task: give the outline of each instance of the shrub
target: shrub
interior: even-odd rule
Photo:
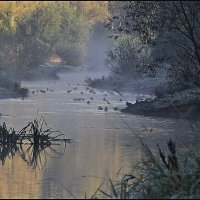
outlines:
[[[151,65],[151,66],[147,63],[149,52],[149,48],[141,43],[141,42],[137,37],[129,36],[125,36],[118,40],[117,42],[117,46],[113,49],[109,51],[108,50],[107,56],[106,63],[108,67],[110,67],[113,72],[119,74],[127,76],[135,79],[139,78],[145,74],[149,76],[155,76],[155,68],[156,66]]]

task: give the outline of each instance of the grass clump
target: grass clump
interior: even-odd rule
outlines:
[[[0,94],[0,98],[8,98],[12,97],[14,98],[23,97],[27,97],[29,93],[29,90],[27,88],[23,88],[21,87],[21,83],[18,81],[9,80],[7,77],[9,76],[3,75],[1,73],[3,72],[0,72]]]
[[[53,145],[61,145],[61,143],[70,143],[74,141],[70,139],[66,139],[62,137],[64,135],[57,131],[53,131],[52,128],[48,128],[43,116],[39,119],[34,119],[33,122],[29,122],[26,126],[19,131],[16,131],[12,128],[8,129],[5,123],[2,124],[4,125],[0,125],[0,161],[2,161],[3,166],[7,157],[12,157],[16,154],[18,154],[22,159],[35,168],[38,164],[38,159],[39,159],[41,165],[41,161],[42,159],[40,154],[45,153],[47,148],[51,151],[59,154],[59,152],[55,152],[57,151],[52,148]]]
[[[153,153],[149,146],[143,143],[142,145],[145,153],[146,157],[142,162],[138,163],[133,172],[122,177],[120,183],[114,184],[112,180],[109,178],[110,186],[110,193],[107,193],[99,188],[98,188],[93,199],[103,195],[103,198],[133,199],[200,199],[200,152],[199,150],[200,144],[198,140],[196,140],[196,145],[191,148],[187,148],[181,149],[182,154],[177,155],[176,147],[176,143],[170,139],[167,143],[168,150],[168,154],[162,151],[158,144],[158,154]],[[199,134],[200,132],[200,124],[195,126],[195,132]]]

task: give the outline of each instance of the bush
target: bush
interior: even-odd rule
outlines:
[[[0,87],[7,89],[7,91],[10,91],[11,92],[13,97],[19,96],[24,97],[28,96],[29,90],[26,88],[21,88],[21,84],[20,82],[16,82],[9,80],[6,78],[5,77],[5,76],[1,74],[0,77]]]
[[[102,76],[104,77],[91,79],[90,77],[86,77],[85,83],[89,86],[91,87],[98,88],[102,88],[106,89],[104,88],[108,89],[110,87],[111,89],[114,85],[115,87],[115,82],[111,76],[107,77],[106,77]]]
[[[118,42],[116,47],[108,52],[107,55],[106,63],[108,67],[110,67],[113,72],[119,74],[124,75],[131,78],[137,79],[146,74],[149,76],[154,76],[155,74],[154,66],[149,66],[146,61],[147,61],[148,57],[148,50],[149,50],[146,46],[142,45],[141,41],[136,37],[130,37],[126,36],[117,41]]]

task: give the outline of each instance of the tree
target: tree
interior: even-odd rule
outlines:
[[[58,34],[60,30],[61,18],[59,14],[53,4],[52,5],[44,6],[38,8],[32,12],[28,14],[21,16],[21,19],[18,21],[17,38],[20,45],[19,55],[21,60],[20,65],[29,65],[36,68],[39,64],[43,64],[52,54],[52,52],[57,42],[58,38]]]
[[[166,64],[170,65],[169,72],[173,71],[179,74],[180,81],[178,81],[178,84],[183,86],[182,89],[186,87],[200,86],[200,39],[199,35],[200,27],[200,3],[197,1],[149,1],[133,1],[127,3],[124,8],[124,13],[110,19],[108,26],[112,31],[112,35],[115,37],[122,35],[128,35],[137,34],[144,43],[150,45],[152,49],[152,56],[155,56],[154,62],[159,63],[162,68]],[[159,57],[154,53],[161,50],[161,48],[166,51],[160,52]],[[187,80],[187,85],[183,84]],[[167,54],[171,51],[174,53]],[[172,83],[175,80],[171,79]]]
[[[14,17],[13,13],[14,11],[12,2],[2,2],[0,6],[0,39],[1,37],[0,44],[0,57],[1,69],[4,68],[5,68],[12,64],[11,58],[12,58],[16,46],[14,37],[15,37],[16,26],[14,21]]]
[[[132,78],[136,79],[140,78],[145,75],[143,74],[150,76],[154,76],[155,75],[153,71],[149,71],[147,67],[146,67],[148,59],[148,54],[149,48],[143,44],[141,42],[139,38],[131,36],[124,36],[120,38],[119,37],[116,47],[108,52],[106,62],[107,66],[109,66],[113,72],[122,76],[126,76],[128,78]]]
[[[62,58],[66,64],[76,66],[81,65],[84,59],[86,50],[86,45],[90,35],[92,27],[97,23],[106,20],[108,16],[107,2],[82,2],[60,1],[58,2],[54,1],[50,2],[40,1],[17,1],[9,2],[3,1],[0,5],[0,44],[1,48],[0,53],[0,60],[3,61],[6,56],[8,60],[14,60],[14,63],[19,67],[36,67],[46,62],[49,58],[51,56],[56,54]],[[3,66],[14,64],[9,62],[6,64],[1,62]]]
[[[58,34],[59,40],[56,45],[55,52],[55,53],[61,57],[66,64],[76,66],[80,65],[83,61],[85,52],[85,46],[88,40],[90,31],[90,26],[87,22],[87,21],[84,17],[84,16],[79,13],[79,15],[72,9],[70,5],[64,3],[60,3],[58,6],[57,11],[58,9],[61,17],[61,21],[60,30]]]
[[[107,20],[109,16],[108,5],[108,1],[70,1],[70,3],[74,9],[77,13],[82,14],[82,15],[86,20],[89,25],[92,26],[98,23],[101,23]]]

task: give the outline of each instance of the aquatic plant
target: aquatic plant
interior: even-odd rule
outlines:
[[[131,199],[186,199],[200,199],[200,154],[198,150],[200,145],[198,137],[195,143],[197,144],[190,149],[188,148],[181,149],[182,154],[177,155],[176,149],[177,147],[175,142],[171,140],[168,141],[167,145],[169,152],[167,156],[158,145],[158,155],[153,152],[148,145],[142,143],[142,146],[145,153],[146,157],[143,161],[137,164],[133,172],[122,177],[120,182],[114,184],[114,182],[109,178],[110,187],[109,192],[106,192],[99,187],[95,193],[91,198],[99,198],[97,197],[106,198]],[[195,127],[195,131],[199,136],[200,130],[200,125],[197,124]]]
[[[2,161],[2,165],[4,164],[7,157],[12,157],[17,153],[19,154],[21,158],[34,168],[36,167],[38,163],[38,158],[39,160],[41,165],[41,153],[46,151],[44,150],[48,148],[55,153],[61,155],[62,153],[57,152],[50,146],[55,145],[59,145],[63,142],[66,143],[70,143],[74,140],[62,138],[63,134],[62,134],[58,131],[53,131],[52,128],[48,128],[43,116],[39,119],[34,119],[33,122],[29,122],[26,126],[19,131],[17,132],[12,128],[8,129],[5,123],[5,121],[2,126],[0,124],[0,160]],[[24,150],[24,146],[28,146],[28,147],[25,152]],[[26,155],[26,154],[29,154],[28,159]]]

